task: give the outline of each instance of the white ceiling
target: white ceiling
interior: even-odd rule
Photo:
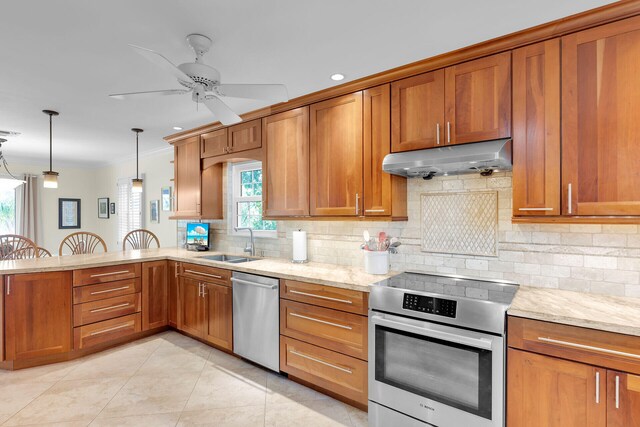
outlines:
[[[116,162],[134,154],[134,135],[129,128],[142,126],[140,152],[147,153],[167,148],[162,137],[175,132],[173,125],[187,129],[214,121],[214,117],[203,107],[198,111],[189,96],[168,96],[150,100],[120,101],[107,97],[111,93],[180,88],[175,80],[128,48],[128,42],[159,51],[177,64],[194,60],[185,38],[187,34],[197,32],[213,37],[214,46],[205,59],[222,73],[222,83],[284,83],[292,98],[337,84],[328,78],[332,73],[344,73],[348,81],[612,2],[600,0],[439,0],[244,0],[107,0],[97,1],[75,0],[2,0],[0,6],[0,129],[22,132],[21,136],[9,138],[4,150],[9,162],[41,163],[48,157],[48,118],[40,110],[48,108],[62,113],[54,121],[54,163],[92,166]],[[252,101],[232,100],[228,103],[240,114],[265,105]]]

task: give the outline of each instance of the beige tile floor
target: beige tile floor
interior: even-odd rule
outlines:
[[[368,425],[366,413],[272,373],[221,352],[175,332],[167,332],[75,361],[11,372],[0,370],[0,425],[5,426],[27,425],[84,426],[189,426],[193,425],[250,427],[255,426],[348,426],[359,427]]]

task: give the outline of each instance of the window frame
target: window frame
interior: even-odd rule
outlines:
[[[144,186],[142,193],[132,193],[132,180],[136,176],[131,176],[127,177],[118,178],[116,184],[116,199],[117,197],[116,214],[118,216],[117,233],[118,234],[117,241],[117,245],[122,248],[123,240],[126,234],[134,229],[138,228],[145,229],[145,195]],[[138,227],[131,228],[131,224],[127,224],[128,231],[123,235],[120,235],[122,222],[123,220],[129,222],[131,215],[129,211],[133,194],[140,194],[140,203],[139,222],[140,226]],[[128,205],[126,209],[126,218],[120,198],[120,187],[126,187]],[[144,179],[144,174],[141,174],[139,178]]]
[[[9,191],[13,192],[13,201],[14,199],[13,208],[13,232],[6,233],[9,234],[19,234],[17,231],[18,225],[17,210],[18,206],[17,193],[16,188],[14,188]],[[0,175],[0,179],[1,178],[5,177]],[[8,191],[10,190],[9,189],[5,189]]]
[[[230,164],[230,179],[229,198],[231,206],[230,213],[231,211],[229,226],[229,234],[236,236],[244,236],[248,234],[244,231],[236,232],[233,228],[238,226],[238,202],[262,201],[262,195],[258,196],[241,196],[241,173],[258,169],[262,170],[262,162],[258,161],[249,161]],[[269,238],[277,238],[277,221],[275,230],[253,230],[254,237]]]

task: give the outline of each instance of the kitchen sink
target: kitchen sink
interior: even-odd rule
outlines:
[[[201,258],[214,261],[226,262],[231,263],[235,263],[235,264],[248,262],[257,260],[256,259],[245,257],[231,255],[223,254],[219,254],[217,255],[210,255],[199,257]]]

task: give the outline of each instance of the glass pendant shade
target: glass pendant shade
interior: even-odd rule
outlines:
[[[132,179],[132,192],[135,193],[142,193],[143,191],[143,181],[144,180],[135,178],[136,179]]]
[[[43,177],[44,179],[43,184],[44,188],[58,188],[58,172],[50,171],[44,171],[43,173]]]

